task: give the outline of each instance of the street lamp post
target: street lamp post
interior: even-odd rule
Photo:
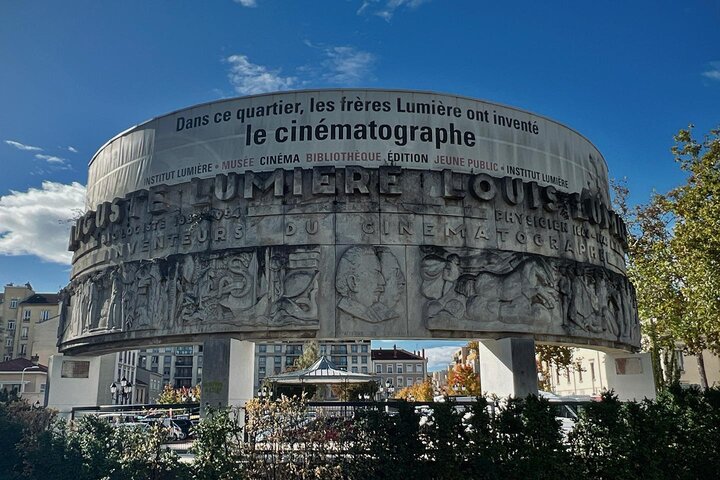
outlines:
[[[24,375],[27,370],[39,369],[39,365],[33,365],[31,366],[26,367],[22,370],[21,377],[20,398],[22,398],[25,391]]]
[[[126,404],[129,402],[127,400],[132,398],[131,396],[133,384],[124,377],[119,381],[119,387],[114,381],[110,387],[111,395],[115,404]]]
[[[268,399],[269,400],[272,396],[272,392],[267,386],[263,386],[258,392],[258,397],[262,400]]]
[[[385,386],[379,389],[381,393],[385,393],[386,399],[386,401],[388,401],[391,395],[394,393],[395,389],[390,378],[385,382]]]
[[[454,384],[452,388],[455,393],[456,396],[461,394],[464,395],[467,389],[466,389],[465,385],[457,384],[458,383]]]

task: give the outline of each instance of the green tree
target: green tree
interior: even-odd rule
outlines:
[[[613,183],[615,209],[625,222],[628,228],[628,243],[627,272],[635,287],[639,317],[643,326],[643,349],[650,351],[656,388],[662,390],[678,380],[679,373],[676,360],[675,334],[672,327],[682,322],[685,308],[685,301],[680,291],[681,277],[677,267],[672,246],[671,215],[667,210],[665,197],[656,193],[648,204],[629,207],[627,203],[628,190],[624,182]]]
[[[294,362],[292,366],[287,369],[287,371],[295,371],[305,369],[311,367],[320,358],[318,342],[314,341],[309,341],[304,344],[302,353]]]
[[[572,367],[575,369],[581,368],[578,362],[574,361],[574,348],[556,345],[536,344],[535,350],[536,352],[536,361],[538,372],[541,374],[538,379],[538,389],[545,391],[551,391],[551,372],[552,368],[560,370]]]
[[[682,170],[688,173],[686,184],[672,190],[665,199],[664,205],[674,218],[672,245],[675,267],[679,272],[679,290],[685,302],[685,308],[681,319],[671,325],[672,332],[682,342],[689,353],[697,356],[699,373],[703,389],[707,389],[708,385],[702,353],[706,348],[720,354],[720,268],[720,200],[720,129],[712,130],[701,143],[693,137],[691,126],[674,136],[676,143],[672,151]]]

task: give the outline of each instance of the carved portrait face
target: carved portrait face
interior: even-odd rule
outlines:
[[[348,297],[365,306],[370,306],[379,301],[380,297],[384,291],[386,282],[382,272],[380,260],[373,247],[351,247],[342,257],[338,265],[336,284],[337,289],[341,296]]]

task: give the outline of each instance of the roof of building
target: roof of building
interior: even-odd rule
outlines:
[[[21,372],[26,369],[26,371],[30,371],[30,367],[36,366],[31,360],[24,358],[17,358],[4,362],[0,362],[0,372],[6,373],[9,372]],[[33,369],[33,370],[42,372],[47,373],[48,370],[46,366],[37,363],[38,370]]]
[[[372,360],[423,360],[427,360],[421,356],[403,349],[395,348],[392,349],[375,349],[371,350],[371,356]]]
[[[22,304],[59,304],[59,294],[53,293],[36,293],[20,302]]]
[[[292,372],[288,372],[272,376],[266,378],[273,383],[292,384],[301,384],[305,383],[322,384],[367,383],[373,381],[376,377],[372,375],[356,373],[351,373],[337,368],[330,358],[323,355],[311,366],[305,369]]]

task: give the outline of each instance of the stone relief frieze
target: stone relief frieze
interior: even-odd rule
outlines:
[[[558,327],[567,336],[597,337],[635,344],[639,339],[639,324],[635,308],[635,292],[628,280],[597,267],[534,255],[513,252],[485,251],[463,255],[436,248],[426,248],[420,265],[421,293],[424,298],[424,315],[428,330],[495,330],[500,329],[533,331],[539,333],[557,334]]]
[[[337,304],[338,309],[351,317],[370,323],[380,323],[389,321],[399,317],[396,306],[404,295],[403,289],[405,281],[396,257],[388,250],[382,247],[362,246],[350,247],[341,257],[337,267],[335,284],[339,300]]]
[[[319,262],[320,254],[316,248],[308,247],[299,248],[277,247],[222,253],[186,255],[178,259],[125,263],[75,280],[64,290],[63,295],[70,307],[65,309],[61,334],[64,340],[97,333],[130,332],[144,330],[171,330],[191,326],[200,331],[212,324],[258,327],[284,327],[297,326],[317,328],[318,322]]]

